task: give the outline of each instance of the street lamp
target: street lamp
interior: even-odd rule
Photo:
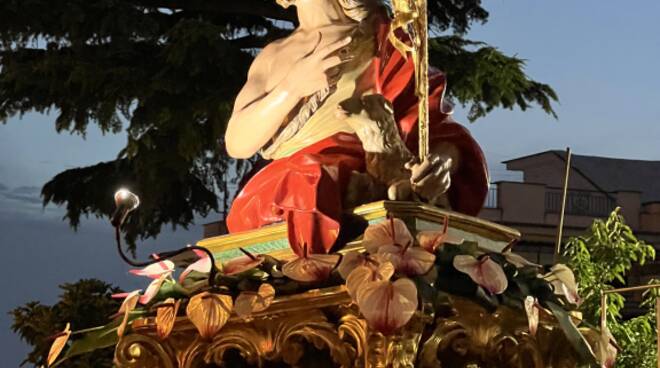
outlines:
[[[124,253],[121,243],[121,228],[130,213],[139,207],[140,201],[138,196],[126,189],[122,188],[115,193],[114,197],[116,209],[111,219],[111,223],[115,229],[115,235],[118,252],[123,261],[134,267],[145,267],[163,260],[172,258],[189,251],[198,250],[205,252],[209,257],[211,264],[211,268],[209,272],[208,282],[210,287],[214,288],[216,285],[215,278],[217,271],[215,260],[212,252],[206,248],[195,246],[190,246],[172,251],[157,253],[153,260],[142,262],[138,262],[131,259]]]

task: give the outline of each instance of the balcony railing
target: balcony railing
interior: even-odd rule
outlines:
[[[567,193],[566,210],[565,214],[570,215],[600,217],[609,215],[614,208],[616,204],[614,199],[606,194],[601,192],[581,191],[576,191],[571,190]],[[546,192],[545,203],[546,201],[546,213],[560,213],[561,209],[562,192],[558,190]]]

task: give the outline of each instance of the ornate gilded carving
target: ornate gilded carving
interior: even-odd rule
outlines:
[[[172,358],[168,344],[163,344],[153,335],[145,335],[133,333],[121,338],[115,350],[115,361],[120,367],[131,368],[156,367],[167,368],[172,368],[176,367],[176,363]]]
[[[489,312],[478,304],[462,298],[452,298],[454,310],[451,316],[438,319],[432,334],[424,343],[420,357],[420,367],[466,367],[471,365],[479,367],[518,367],[522,368],[567,367],[576,367],[576,357],[562,332],[550,321],[543,322],[535,338],[528,333],[525,315],[507,307],[501,307],[493,312]]]
[[[465,298],[451,297],[451,311],[433,318],[418,311],[409,324],[396,334],[388,336],[372,331],[361,317],[342,288],[335,288],[328,291],[322,290],[279,299],[267,310],[246,319],[233,316],[219,332],[209,340],[201,338],[197,330],[187,318],[179,317],[170,336],[164,340],[159,340],[154,319],[139,320],[134,323],[132,333],[122,338],[116,350],[115,359],[118,367],[168,367],[194,368],[211,364],[228,366],[228,358],[244,360],[250,366],[260,367],[272,362],[301,367],[306,366],[305,357],[311,351],[325,351],[332,361],[322,361],[336,367],[390,368],[424,367],[472,367],[567,368],[576,367],[575,355],[561,330],[549,319],[542,320],[536,338],[529,335],[525,314],[504,306],[492,312]],[[588,338],[594,333],[584,331]]]

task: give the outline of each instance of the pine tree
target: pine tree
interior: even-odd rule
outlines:
[[[187,226],[195,215],[205,216],[212,211],[226,211],[230,201],[230,187],[250,169],[250,161],[233,161],[223,149],[223,135],[235,95],[244,82],[248,67],[256,52],[268,42],[287,35],[295,24],[294,9],[284,10],[272,0],[65,0],[56,2],[45,0],[0,0],[0,121],[32,111],[52,114],[56,131],[84,135],[90,123],[98,125],[104,133],[128,132],[128,141],[115,160],[64,171],[45,184],[42,191],[44,203],[66,204],[67,219],[74,228],[79,225],[81,215],[108,216],[113,211],[112,194],[121,185],[128,185],[142,196],[142,207],[127,226],[129,242],[158,235],[162,225]],[[441,35],[432,40],[431,63],[446,71],[451,82],[447,97],[470,107],[470,119],[475,120],[497,107],[525,109],[535,104],[553,115],[551,102],[557,98],[550,86],[530,80],[523,72],[524,61],[503,54],[493,47],[463,38],[472,23],[485,23],[489,16],[479,0],[434,0],[428,5],[434,34]]]

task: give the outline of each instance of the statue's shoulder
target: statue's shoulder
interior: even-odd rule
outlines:
[[[270,67],[272,64],[278,57],[278,56],[284,47],[285,49],[289,36],[272,41],[262,48],[262,50],[256,55],[252,65],[252,69],[257,70],[270,70]]]

